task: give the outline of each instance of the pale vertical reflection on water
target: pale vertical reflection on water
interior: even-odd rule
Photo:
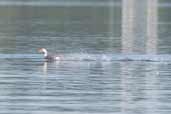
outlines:
[[[132,62],[126,62],[122,63],[121,64],[121,86],[122,90],[121,92],[122,100],[121,104],[122,112],[124,114],[130,113],[131,114],[138,114],[136,113],[143,114],[169,114],[171,111],[169,107],[170,107],[170,90],[169,88],[171,87],[170,83],[170,79],[168,74],[170,74],[170,63],[156,63]]]

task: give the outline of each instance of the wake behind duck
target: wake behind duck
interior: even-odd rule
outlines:
[[[169,54],[94,54],[80,53],[64,54],[62,56],[57,54],[49,54],[47,50],[44,48],[40,48],[38,51],[44,54],[44,59],[48,61],[171,61],[171,55]]]

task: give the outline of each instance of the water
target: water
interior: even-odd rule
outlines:
[[[132,45],[133,52],[129,53],[124,53],[122,45],[123,40],[121,26],[121,3],[107,5],[98,4],[94,8],[90,1],[83,5],[78,2],[74,3],[70,6],[61,2],[57,5],[47,1],[41,4],[30,2],[24,3],[17,0],[16,4],[8,0],[8,2],[2,2],[0,6],[0,82],[0,114],[138,114],[171,114],[171,96],[171,81],[170,77],[171,71],[170,22],[171,24],[170,11],[171,5],[159,5],[159,18],[157,22],[158,27],[157,38],[155,37],[157,44],[150,44],[154,48],[155,53],[147,53],[146,50],[141,48],[148,40],[142,40],[147,38],[146,34],[139,32],[144,31],[143,26],[136,30],[136,43]],[[46,47],[50,52],[62,54],[64,58],[62,61],[52,62],[48,62],[44,61],[43,56],[37,52],[37,48]],[[133,38],[128,36],[129,39]],[[113,6],[112,8],[108,6]]]

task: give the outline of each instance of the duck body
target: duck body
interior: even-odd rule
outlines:
[[[48,55],[43,58],[50,61],[58,61],[62,59],[58,56],[52,55]]]
[[[61,60],[61,57],[57,55],[48,54],[48,52],[45,48],[42,48],[38,49],[38,51],[44,54],[44,59],[46,59],[48,61],[57,61]]]

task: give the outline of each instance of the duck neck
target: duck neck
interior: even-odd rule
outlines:
[[[45,58],[48,54],[47,50],[43,50],[44,56]]]

